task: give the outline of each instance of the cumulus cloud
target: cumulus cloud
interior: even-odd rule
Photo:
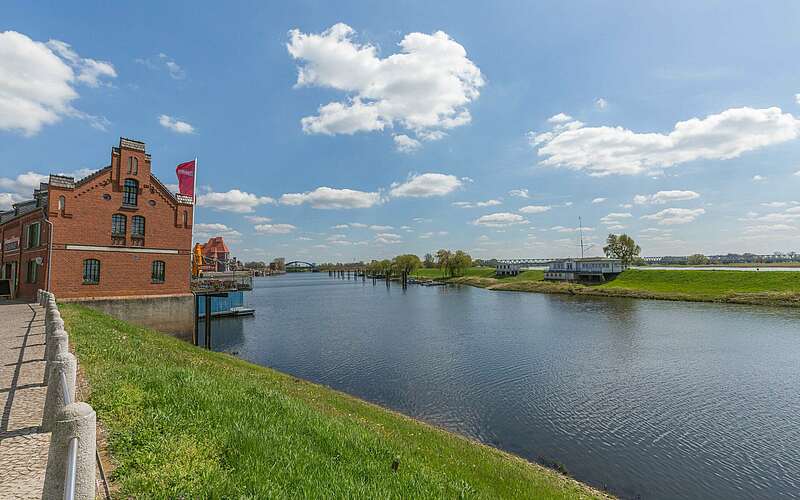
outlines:
[[[239,213],[252,213],[257,206],[268,204],[274,204],[275,200],[270,197],[259,196],[236,189],[233,189],[226,192],[210,192],[197,196],[197,202],[198,206],[208,207],[215,210]]]
[[[552,206],[529,205],[519,209],[519,212],[527,214],[534,214],[543,213],[551,210]]]
[[[286,234],[290,233],[296,229],[296,226],[289,224],[259,224],[254,227],[255,231],[260,234]]]
[[[182,134],[191,134],[195,132],[195,130],[193,126],[187,122],[178,120],[168,115],[163,114],[158,117],[159,124],[163,127],[173,131],[174,132]]]
[[[554,124],[561,124],[570,122],[574,121],[572,117],[562,112],[548,118],[547,122]]]
[[[375,238],[375,242],[381,244],[396,244],[402,242],[402,238],[400,235],[392,233],[378,233]]]
[[[530,223],[525,218],[517,214],[505,212],[491,214],[485,215],[478,218],[473,221],[473,224],[481,226],[492,227],[505,227],[509,226]]]
[[[5,210],[11,209],[13,204],[24,200],[25,198],[23,196],[12,193],[0,193],[0,211]]]
[[[656,193],[648,195],[638,195],[634,196],[633,202],[638,205],[651,204],[665,204],[670,202],[690,200],[699,198],[700,194],[694,191],[682,190],[671,190],[667,191],[660,191]]]
[[[464,180],[448,174],[434,173],[425,173],[423,174],[413,174],[403,183],[396,183],[392,184],[389,194],[393,197],[423,197],[444,196],[463,186]]]
[[[422,146],[421,142],[404,134],[398,134],[393,136],[395,148],[398,152],[409,153],[416,151]]]
[[[701,215],[705,213],[705,210],[701,208],[696,209],[674,208],[668,208],[653,214],[642,216],[641,219],[658,221],[658,224],[663,225],[674,225],[690,223],[696,220]]]
[[[597,98],[594,102],[595,108],[599,110],[605,110],[608,106],[608,101],[601,97]]]
[[[268,217],[262,216],[245,216],[244,218],[250,222],[256,224],[261,224],[269,222],[271,222],[272,219]]]
[[[346,24],[338,23],[321,33],[303,33],[296,28],[289,33],[288,53],[299,63],[296,87],[313,86],[335,89],[348,94],[345,100],[326,104],[320,107],[317,115],[303,118],[301,124],[306,133],[329,134],[350,134],[401,127],[415,134],[418,140],[431,140],[441,138],[446,130],[469,123],[471,118],[467,105],[479,97],[479,89],[485,84],[479,68],[467,58],[466,49],[441,30],[432,34],[408,33],[399,44],[400,51],[385,58],[379,57],[377,47],[353,41],[356,32]]]
[[[600,217],[600,221],[611,229],[617,230],[619,229],[623,229],[622,222],[624,220],[632,217],[631,213],[612,212],[601,218]]]
[[[598,204],[607,201],[607,198],[603,197],[596,197],[598,198],[594,198],[591,203],[594,204]]]
[[[219,236],[223,237],[229,240],[235,240],[241,237],[241,233],[238,231],[224,224],[218,223],[196,223],[194,226],[194,234],[196,238],[209,238]]]
[[[280,199],[281,204],[296,206],[308,203],[311,207],[319,209],[344,209],[369,208],[381,202],[380,193],[376,192],[366,192],[349,189],[338,189],[323,186],[309,192],[301,193],[290,193],[282,195]]]
[[[595,229],[591,227],[582,227],[584,228],[576,227],[553,226],[549,229],[560,233],[576,233],[581,231],[586,232],[593,232]]]
[[[530,134],[531,142],[542,158],[541,165],[585,171],[594,176],[617,174],[628,175],[657,172],[664,168],[695,160],[721,160],[735,158],[746,152],[795,139],[800,137],[800,120],[776,107],[760,109],[744,107],[728,109],[720,113],[678,122],[670,133],[639,133],[620,127],[585,127],[581,122],[558,122],[554,130],[538,134]]]
[[[460,208],[480,208],[501,205],[502,201],[495,199],[490,199],[490,200],[475,202],[455,202],[451,204],[454,206]]]
[[[529,198],[529,193],[528,189],[511,189],[508,194],[513,197],[528,198]]]
[[[758,182],[765,181],[767,177],[760,175],[757,174],[752,177],[752,179],[754,182]]]
[[[65,42],[54,40],[44,43],[35,41],[23,34],[13,31],[0,32],[0,130],[19,131],[28,136],[36,135],[42,127],[56,123],[64,117],[74,117],[84,119],[97,128],[103,128],[108,120],[84,113],[74,108],[71,103],[80,96],[74,85],[81,84],[91,87],[99,87],[107,78],[115,78],[117,74],[111,63],[81,57]]]

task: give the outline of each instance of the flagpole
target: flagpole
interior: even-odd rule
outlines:
[[[193,192],[192,215],[192,225],[191,229],[192,237],[192,248],[194,248],[193,244],[194,242],[194,236],[195,214],[195,207],[197,198],[196,189],[196,184],[198,169],[198,161],[197,156],[194,161],[193,184]]]

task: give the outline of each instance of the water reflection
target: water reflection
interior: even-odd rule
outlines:
[[[486,291],[469,287],[409,287],[331,279],[326,274],[259,279],[247,303],[258,310],[255,318],[229,318],[214,323],[214,348],[350,393],[535,460],[540,456],[562,463],[575,477],[627,497],[662,498],[792,498],[800,489],[800,394],[800,312],[790,309]]]

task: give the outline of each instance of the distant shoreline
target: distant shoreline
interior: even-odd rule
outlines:
[[[527,271],[514,278],[495,278],[493,268],[473,268],[466,271],[465,276],[450,278],[435,276],[428,270],[417,276],[455,284],[462,284],[497,291],[509,291],[591,296],[635,298],[641,299],[760,305],[786,307],[800,307],[800,272],[772,272],[758,273],[750,271],[720,270],[710,273],[704,270],[684,270],[630,269],[614,280],[602,285],[585,285],[544,281],[542,271]]]

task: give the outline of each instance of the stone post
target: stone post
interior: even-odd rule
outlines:
[[[42,499],[64,499],[65,491],[73,477],[69,466],[74,466],[74,499],[93,500],[96,494],[96,470],[95,465],[96,443],[96,415],[91,406],[83,402],[77,402],[64,407],[58,414],[53,423]],[[70,458],[70,446],[76,449],[73,462]]]
[[[55,360],[59,354],[65,353],[69,353],[68,343],[69,341],[67,332],[63,328],[63,323],[60,329],[54,331],[48,340],[45,349],[45,359],[46,363],[44,377],[44,383],[47,384],[50,379],[50,370]]]
[[[50,367],[42,421],[42,428],[45,432],[51,430],[61,410],[75,399],[76,370],[77,364],[75,356],[68,352],[56,355]],[[69,400],[65,401],[65,392],[67,393]],[[66,376],[62,377],[62,373]]]
[[[59,313],[56,311],[52,316],[51,314],[51,319],[45,321],[45,343],[49,343],[51,338],[56,331],[60,330],[64,330],[64,323]]]

